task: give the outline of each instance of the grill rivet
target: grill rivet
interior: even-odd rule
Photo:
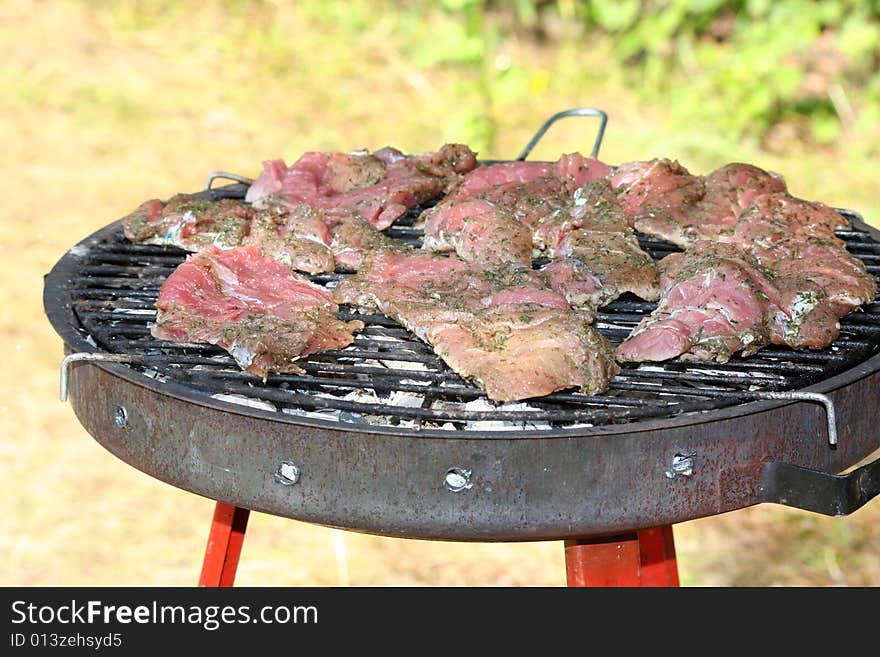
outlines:
[[[447,489],[453,492],[458,492],[469,489],[473,486],[471,470],[459,467],[452,467],[446,472],[444,484]]]
[[[693,474],[694,460],[692,459],[696,456],[696,452],[688,454],[683,454],[677,453],[673,458],[670,469],[665,471],[665,476],[670,479],[675,479],[681,476],[688,477]]]
[[[127,411],[124,406],[121,405],[116,407],[114,415],[115,423],[119,428],[127,428],[129,425],[129,419]]]
[[[279,466],[274,475],[275,481],[283,485],[291,486],[298,483],[301,476],[301,472],[298,466],[290,461],[283,461]]]

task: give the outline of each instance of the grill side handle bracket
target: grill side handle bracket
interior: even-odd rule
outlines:
[[[90,361],[126,363],[136,362],[138,359],[135,355],[121,354],[113,354],[96,352],[92,353],[88,352],[76,352],[66,356],[62,361],[60,369],[60,400],[66,403],[68,395],[68,388],[69,370],[72,363],[86,361]]]
[[[831,516],[844,516],[852,513],[880,494],[880,457],[872,462],[862,466],[845,475],[836,475],[788,464],[773,462],[764,464],[761,474],[758,501],[762,503],[774,503]]]
[[[533,149],[551,126],[557,121],[563,118],[571,116],[595,116],[600,119],[600,123],[591,153],[592,158],[597,158],[604,134],[607,123],[608,117],[604,111],[593,108],[574,108],[558,112],[547,119],[520,153],[516,159],[519,161],[525,160]]]
[[[829,446],[836,447],[838,441],[836,413],[833,400],[827,395],[821,393],[805,391],[754,391],[745,394],[744,396],[760,400],[777,400],[800,401],[807,401],[820,403],[825,407],[827,423],[827,435]]]

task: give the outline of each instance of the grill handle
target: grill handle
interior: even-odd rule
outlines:
[[[774,400],[805,401],[823,404],[826,412],[827,430],[827,436],[829,445],[833,447],[837,445],[838,441],[836,414],[833,400],[827,395],[820,393],[808,391],[753,391],[744,393],[741,397],[762,400]]]
[[[253,184],[254,180],[237,174],[221,171],[214,171],[207,178],[204,187],[204,191],[210,191],[214,180],[219,179],[225,179],[230,180],[249,186]]]
[[[597,158],[604,134],[608,119],[607,115],[604,111],[593,108],[574,108],[558,112],[547,119],[524,148],[516,159],[519,161],[524,161],[550,127],[557,121],[563,118],[571,116],[594,116],[599,117],[600,123],[591,153],[592,158]]]
[[[779,504],[831,516],[844,516],[852,513],[880,494],[880,454],[877,459],[844,475],[832,474],[786,463],[770,462],[763,465],[759,490],[759,502]],[[817,402],[825,407],[826,412],[829,446],[834,448],[837,444],[836,415],[833,400],[827,395],[808,391],[774,392],[753,392],[754,397],[760,399],[793,400]]]
[[[880,494],[880,455],[877,459],[844,475],[836,475],[788,464],[773,462],[767,463],[763,466],[759,491],[759,502],[780,504],[830,516],[844,516],[852,513]]]
[[[123,363],[130,363],[135,362],[140,359],[136,355],[122,354],[116,354],[96,352],[76,352],[67,355],[62,361],[60,371],[60,400],[66,403],[68,395],[68,388],[69,370],[71,365],[76,362],[87,361],[91,361]]]

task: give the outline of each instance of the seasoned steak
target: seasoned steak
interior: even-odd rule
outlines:
[[[630,223],[642,234],[673,243],[684,248],[700,239],[708,238],[734,225],[743,211],[760,196],[786,192],[786,185],[781,176],[746,163],[730,163],[715,170],[705,177],[692,175],[678,163],[663,159],[644,162],[632,162],[619,166],[610,179]]]
[[[768,318],[770,314],[770,301],[766,293],[769,283],[759,264],[736,245],[699,241],[683,252],[667,255],[659,264],[662,297],[655,311],[639,323],[628,338],[617,349],[617,359],[623,361],[661,361],[680,356],[725,362],[735,353],[752,354],[769,342]]]
[[[683,354],[723,361],[739,350],[746,356],[769,343],[797,348],[826,348],[839,336],[839,319],[874,298],[877,291],[876,279],[868,273],[863,262],[846,251],[844,242],[834,235],[834,230],[849,225],[842,216],[822,204],[797,199],[785,193],[759,194],[731,227],[716,230],[712,240],[702,239],[689,246],[683,253],[666,256],[659,265],[663,297],[656,311],[642,321],[618,350],[618,358],[625,360],[663,360]]]
[[[378,230],[387,228],[410,208],[440,195],[457,182],[461,174],[476,167],[476,156],[466,145],[446,144],[438,152],[406,157],[395,149],[387,147],[375,152],[337,153],[306,152],[289,168],[281,159],[264,162],[264,170],[247,191],[245,200],[258,205],[269,198],[292,207],[304,205],[331,215],[354,210]]]
[[[336,266],[331,248],[330,226],[320,213],[306,206],[289,208],[276,203],[267,203],[255,208],[251,204],[231,199],[211,200],[188,194],[177,194],[166,202],[155,199],[144,202],[133,212],[123,219],[123,230],[126,237],[134,243],[174,246],[192,252],[196,252],[212,246],[227,249],[243,246],[258,246],[264,255],[269,255],[292,269],[309,273],[332,272]]]
[[[369,254],[379,251],[408,251],[413,249],[389,237],[384,233],[375,229],[357,213],[352,212],[345,216],[341,217],[331,230],[331,242],[330,246],[337,265],[345,269],[356,270],[360,268],[364,260]]]
[[[779,175],[746,163],[730,163],[715,170],[705,177],[705,195],[695,206],[693,214],[692,231],[683,230],[678,240],[667,238],[683,247],[705,234],[705,230],[713,230],[712,226],[724,227],[734,225],[741,214],[759,197],[770,194],[787,193],[785,180]]]
[[[851,228],[847,219],[824,204],[802,200],[783,193],[765,195],[755,199],[730,232],[719,234],[717,239],[737,244],[750,252],[763,267],[772,273],[773,285],[778,295],[774,300],[777,307],[772,318],[771,342],[798,348],[825,348],[839,336],[839,319],[858,307],[871,301],[877,292],[876,278],[867,272],[864,263],[846,250],[845,243],[834,234],[834,230]]]
[[[249,234],[242,244],[260,247],[262,253],[295,270],[311,273],[333,272],[336,265],[334,255],[331,249],[331,230],[320,212],[306,206],[287,207],[276,204],[267,204],[255,210]]]
[[[679,163],[665,158],[659,158],[654,160],[629,162],[618,166],[609,178],[629,224],[643,234],[671,240],[690,224],[690,213],[695,205],[705,194],[705,182],[701,177],[693,175]]]
[[[658,300],[660,293],[657,270],[653,259],[641,248],[607,179],[599,178],[588,182],[576,191],[569,212],[555,214],[539,225],[535,232],[552,262],[542,269],[553,277],[551,283],[577,307],[583,306],[581,298],[584,282],[590,287],[595,279],[600,282],[594,307],[605,305],[626,292],[631,292],[646,300]]]
[[[544,178],[554,174],[554,163],[539,162],[513,161],[493,163],[479,166],[467,173],[450,191],[447,198],[460,201],[489,190],[500,185],[522,183],[529,182],[538,178]]]
[[[418,252],[410,254],[384,252],[373,255],[357,274],[340,282],[335,291],[336,302],[376,308],[398,321],[434,348],[435,352],[460,376],[473,380],[493,401],[510,401],[542,396],[561,389],[576,388],[591,394],[604,391],[619,368],[613,360],[613,350],[606,339],[590,327],[591,316],[570,309],[567,300],[549,288],[543,275],[529,268],[507,263],[493,267],[485,267],[456,258]]]
[[[461,201],[435,206],[424,213],[428,217],[423,244],[425,249],[440,252],[454,251],[464,260],[470,262],[484,262],[488,264],[515,263],[530,266],[532,257],[532,231],[529,225],[519,220],[510,209],[485,199],[481,193]]]
[[[212,245],[222,248],[230,248],[242,245],[250,230],[250,225],[254,212],[248,204],[229,199],[217,201],[202,199],[190,194],[176,194],[166,202],[156,199],[147,200],[122,220],[124,234],[131,241],[136,243],[174,246],[190,251],[197,251]]]
[[[530,264],[535,239],[533,234],[542,221],[557,213],[570,212],[575,191],[588,181],[608,174],[609,168],[597,160],[573,153],[561,156],[555,164],[522,162],[489,164],[478,168],[463,177],[462,182],[439,203],[423,213],[421,218],[425,223],[424,248],[435,251],[456,251],[461,258],[469,261],[498,263],[511,262]]]
[[[507,262],[530,265],[533,254],[539,254],[554,260],[544,268],[554,288],[566,297],[574,307],[592,310],[629,290],[651,301],[658,298],[657,276],[653,261],[641,248],[605,176],[611,171],[603,163],[575,154],[563,155],[553,166],[550,175],[536,175],[529,180],[487,185],[488,181],[507,180],[515,169],[497,164],[479,168],[464,177],[463,187],[483,169],[490,172],[497,166],[503,175],[481,174],[479,192],[471,185],[464,200],[454,193],[426,213],[425,248],[437,251],[455,251],[463,259],[470,262],[497,264]],[[526,172],[531,175],[542,170],[535,167]]]
[[[829,239],[844,249],[844,242],[833,235],[835,230],[845,230],[851,228],[850,222],[842,215],[826,205],[797,198],[785,193],[773,193],[759,196],[744,210],[728,230],[712,230],[706,234],[710,238],[740,243],[747,247],[775,249],[780,242],[799,243],[811,237]]]
[[[214,344],[227,350],[242,369],[265,378],[271,372],[303,372],[295,363],[300,358],[323,350],[343,348],[353,342],[353,332],[364,328],[361,321],[341,322],[334,316],[338,308],[329,292],[293,272],[270,257],[263,256],[257,247],[247,246],[226,250],[209,247],[189,257],[167,278],[160,291],[156,306],[158,310],[156,323],[151,332],[155,338],[171,341]]]

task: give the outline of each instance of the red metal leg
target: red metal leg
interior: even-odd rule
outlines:
[[[595,539],[565,540],[565,559],[568,587],[678,587],[679,583],[672,528],[671,524],[631,533]]]
[[[198,586],[207,587],[232,587],[240,556],[250,510],[217,501],[208,540],[203,565]]]
[[[672,525],[667,525],[650,529],[640,530],[638,534],[641,556],[640,560],[641,586],[662,587],[676,587],[680,585],[677,566]]]

